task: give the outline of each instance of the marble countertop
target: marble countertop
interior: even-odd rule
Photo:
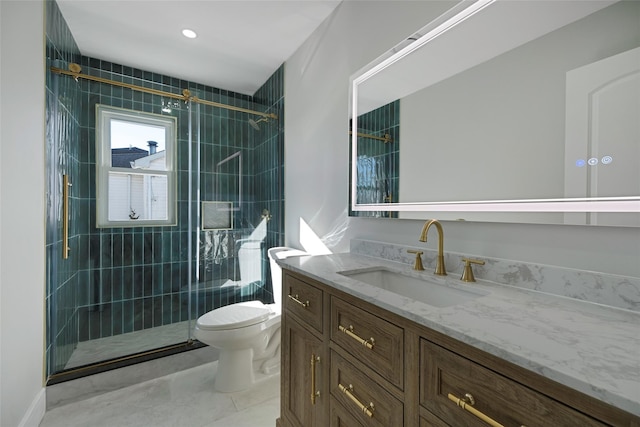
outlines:
[[[330,255],[293,257],[277,261],[284,268],[298,272],[439,332],[480,349],[633,414],[640,415],[640,313],[480,280],[472,284],[461,283],[457,274],[444,277],[434,276],[432,271],[417,272],[405,264],[367,256],[346,253]],[[345,276],[338,272],[380,266],[418,277],[422,275],[432,281],[463,289],[475,289],[487,294],[470,301],[443,308],[434,307],[367,284]]]

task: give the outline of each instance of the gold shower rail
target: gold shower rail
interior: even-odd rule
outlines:
[[[390,134],[386,133],[382,136],[378,136],[359,132],[357,134],[358,137],[370,138],[371,139],[383,141],[385,143],[392,143],[393,141]],[[351,131],[349,131],[349,135],[351,135],[354,133]]]
[[[82,74],[81,68],[78,64],[70,63],[69,70],[65,70],[55,67],[50,67],[51,71],[57,74],[67,75],[71,76],[75,79],[81,78],[92,81],[108,84],[133,90],[169,98],[177,99],[185,101],[191,101],[211,106],[259,116],[271,119],[276,119],[279,117],[275,114],[262,112],[212,101],[203,100],[194,95],[187,89],[183,89],[181,94],[164,91],[112,80],[100,77]]]

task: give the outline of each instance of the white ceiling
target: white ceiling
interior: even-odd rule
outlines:
[[[56,0],[83,55],[241,93],[252,95],[297,49],[339,4],[342,0],[198,0]],[[194,30],[199,36],[190,40],[180,33],[185,27]]]

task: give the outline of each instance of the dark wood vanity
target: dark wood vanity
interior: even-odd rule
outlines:
[[[281,416],[277,421],[278,427],[431,426],[515,426],[519,427],[554,426],[640,426],[640,417],[629,413],[490,354],[301,274],[285,269],[283,273],[283,315]]]

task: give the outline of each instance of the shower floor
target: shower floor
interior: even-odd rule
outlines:
[[[185,321],[134,332],[80,342],[64,368],[69,369],[100,362],[111,359],[126,356],[175,344],[186,342],[189,336],[189,322]]]

